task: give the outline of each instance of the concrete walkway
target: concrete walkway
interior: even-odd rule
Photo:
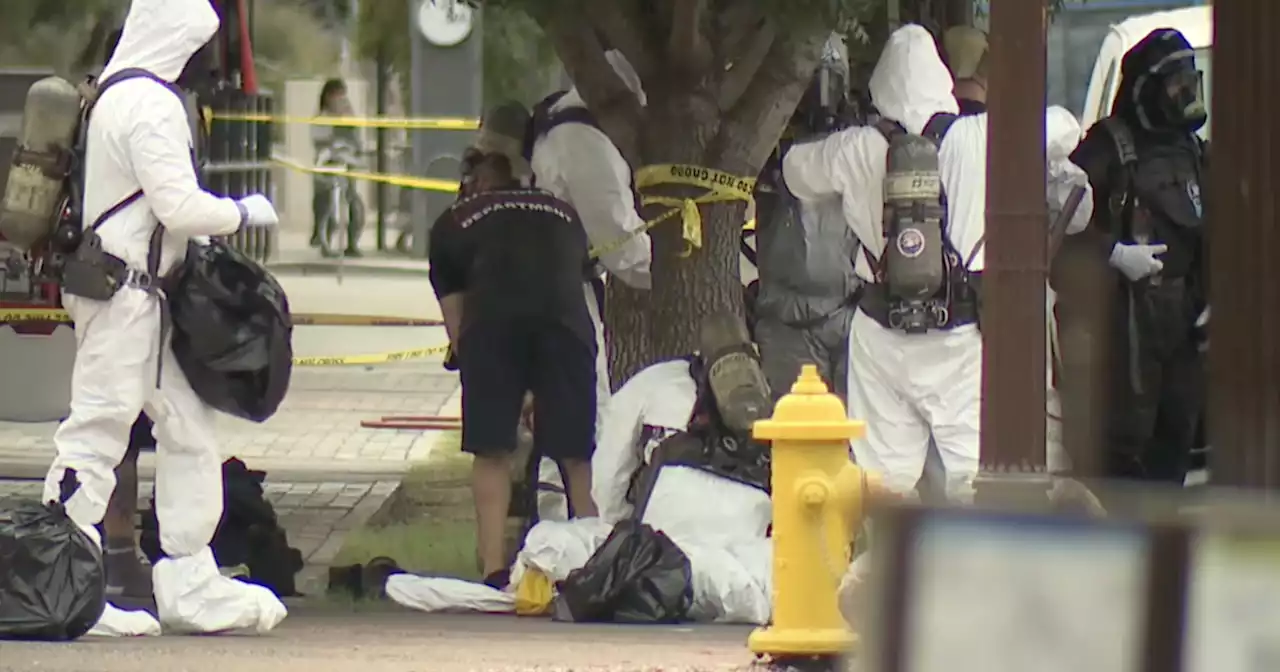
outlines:
[[[324,258],[318,249],[309,246],[310,233],[288,229],[277,232],[276,248],[267,266],[280,273],[300,273],[306,275],[332,275],[340,272],[352,275],[410,275],[425,276],[427,272],[426,260],[402,254],[394,248],[399,231],[389,230],[386,237],[387,250],[377,250],[376,232],[371,225],[361,237],[360,248],[364,256],[357,258]]]

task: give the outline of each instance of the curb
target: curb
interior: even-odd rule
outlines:
[[[422,268],[411,268],[392,266],[385,266],[366,264],[344,264],[340,266],[335,263],[314,261],[290,262],[275,262],[267,264],[267,270],[279,274],[322,275],[337,275],[376,276],[389,276],[428,277],[429,272],[424,259]]]
[[[269,482],[284,483],[313,483],[340,482],[352,484],[362,484],[383,481],[400,481],[415,462],[408,461],[389,465],[381,461],[348,461],[328,463],[311,468],[300,468],[289,460],[261,458],[242,457],[250,469],[266,471]],[[26,461],[10,461],[0,464],[0,481],[43,481],[50,465],[51,460],[30,460]],[[155,476],[154,453],[144,453],[139,460],[139,479],[153,481]],[[237,455],[231,454],[223,457],[227,460]]]

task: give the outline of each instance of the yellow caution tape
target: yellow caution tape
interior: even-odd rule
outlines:
[[[647,221],[643,227],[612,242],[591,248],[589,256],[597,258],[618,250],[635,237],[678,215],[682,223],[682,235],[686,242],[686,249],[682,256],[687,256],[702,244],[702,223],[698,205],[739,200],[751,201],[756,179],[737,177],[723,171],[693,166],[666,164],[645,167],[636,173],[637,188],[643,189],[665,184],[678,184],[699,187],[709,190],[706,194],[692,198],[682,198],[642,195],[642,205],[656,204],[670,206],[670,210],[655,218]],[[278,165],[312,175],[341,175],[351,179],[381,183],[408,188],[457,193],[460,185],[458,181],[378,173],[345,169],[319,167],[278,155],[272,158]],[[754,229],[754,219],[746,224]]]
[[[214,111],[211,115],[211,120],[282,124],[297,124],[315,126],[358,128],[389,129],[473,131],[479,129],[479,120],[462,118],[414,118],[311,116],[270,115],[260,114],[246,114]]]
[[[291,315],[294,326],[362,326],[385,327],[397,326],[428,327],[443,326],[443,321],[431,319],[390,316],[324,313],[295,313]],[[69,315],[62,309],[4,309],[0,314],[0,324],[11,323],[72,323]]]
[[[282,156],[278,155],[273,157],[273,161],[279,165],[305,173],[319,175],[340,175],[353,179],[380,183],[407,188],[457,193],[459,187],[459,182],[455,180],[448,180],[400,175],[375,173],[363,171],[327,168],[311,165]]]
[[[0,324],[27,323],[43,322],[48,323],[64,323],[71,324],[71,320],[65,311],[58,309],[0,309]]]
[[[293,358],[293,365],[300,367],[344,366],[368,366],[422,359],[446,354],[450,348],[449,344],[434,347],[378,354],[335,356],[299,357]]]
[[[687,256],[702,246],[702,221],[698,205],[736,201],[750,201],[753,197],[756,178],[739,177],[723,171],[703,167],[673,164],[645,166],[635,174],[637,188],[643,190],[666,184],[677,184],[705,188],[708,192],[695,198],[678,198],[662,196],[642,195],[644,205],[655,204],[669,206],[669,210],[653,220],[646,221],[646,230],[666,220],[679,215],[682,223],[682,234],[686,247],[681,256]]]
[[[349,314],[321,313],[295,313],[290,315],[294,326],[333,326],[410,327],[434,327],[443,326],[443,320],[393,316],[384,316]]]

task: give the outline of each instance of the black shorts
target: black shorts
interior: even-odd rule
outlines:
[[[513,320],[500,323],[480,323],[471,325],[460,340],[458,359],[462,388],[462,447],[465,452],[480,455],[497,455],[514,452],[517,444],[517,432],[524,395],[528,391],[534,394],[534,443],[541,455],[555,459],[590,459],[595,447],[596,395],[595,346],[587,343],[568,328],[555,322],[539,320]]]

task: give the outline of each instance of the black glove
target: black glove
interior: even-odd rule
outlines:
[[[455,351],[451,347],[447,354],[446,359],[443,364],[446,371],[457,371],[459,367]]]

